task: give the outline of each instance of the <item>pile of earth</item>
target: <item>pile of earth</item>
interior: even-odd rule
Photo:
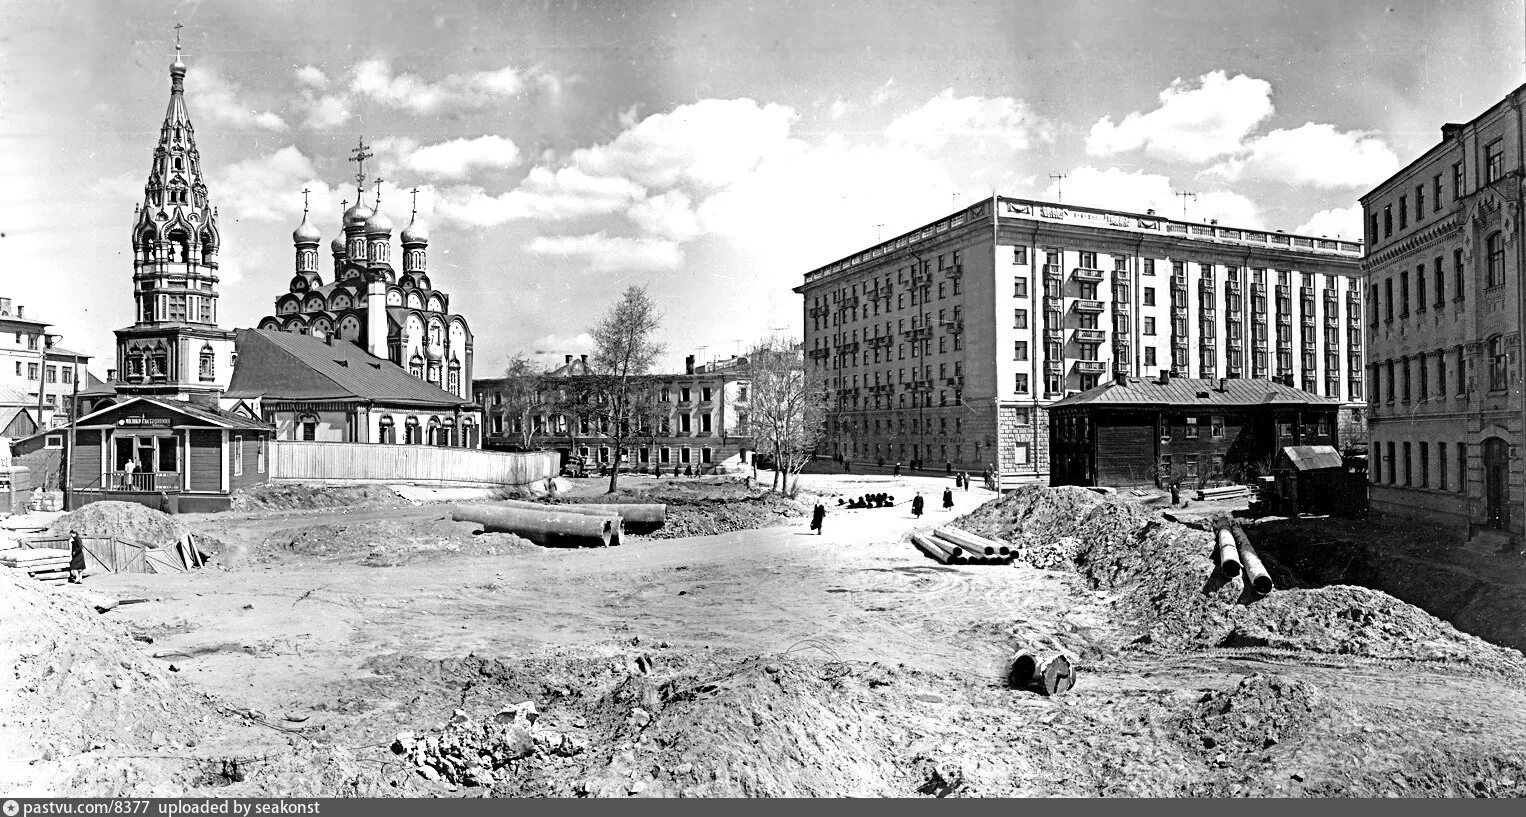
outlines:
[[[662,503],[666,505],[666,521],[662,527],[646,535],[655,540],[708,535],[761,528],[797,524],[799,519],[809,513],[810,505],[777,492],[749,487],[745,480],[732,478],[680,479],[654,481],[636,488],[623,488],[612,494],[562,499],[566,502],[615,503]]]
[[[292,556],[339,562],[355,562],[366,566],[389,567],[444,557],[498,555],[534,547],[529,541],[513,534],[483,532],[483,526],[477,523],[453,521],[448,513],[428,518],[385,519],[300,526],[281,530],[267,536],[257,552],[261,560]]]
[[[271,483],[267,482],[236,492],[232,500],[232,510],[243,512],[265,510],[319,509],[341,507],[386,507],[407,504],[405,499],[390,487],[373,485],[318,486],[303,484]]]
[[[83,536],[115,537],[133,542],[161,546],[172,546],[188,535],[193,535],[197,549],[205,555],[223,554],[227,549],[225,543],[214,537],[192,529],[174,516],[136,503],[100,500],[55,519],[45,536],[66,536],[71,531],[77,531]]]
[[[1310,589],[1280,590],[1260,599],[1243,588],[1241,578],[1226,580],[1213,569],[1211,532],[1175,522],[1124,500],[1075,487],[1026,486],[985,504],[952,524],[973,533],[1012,542],[1027,552],[1057,563],[1061,554],[1093,588],[1115,592],[1120,621],[1130,622],[1134,644],[1173,648],[1258,647],[1424,661],[1461,661],[1477,668],[1517,675],[1526,674],[1526,662],[1518,651],[1497,646],[1456,630],[1452,625],[1380,591],[1342,585]]]

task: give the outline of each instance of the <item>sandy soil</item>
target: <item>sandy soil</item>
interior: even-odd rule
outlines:
[[[151,599],[101,616],[138,638],[134,648],[232,720],[202,721],[196,746],[99,748],[88,764],[69,752],[2,769],[20,789],[104,794],[215,789],[224,794],[672,796],[684,795],[1030,796],[1035,795],[1515,795],[1526,792],[1526,684],[1508,659],[1487,673],[1466,662],[1397,660],[1282,650],[1138,649],[1138,622],[1119,618],[1126,592],[1071,570],[935,565],[905,542],[906,534],[963,516],[995,495],[982,489],[956,492],[953,513],[937,508],[945,478],[807,474],[804,489],[825,496],[887,491],[903,501],[921,489],[931,511],[917,521],[908,508],[830,511],[821,537],[798,525],[677,539],[632,538],[619,549],[555,550],[529,546],[373,567],[359,554],[283,553],[268,541],[318,526],[407,525],[439,519],[439,505],[214,515],[185,520],[230,545],[233,567],[168,576],[125,574],[91,577],[92,591]],[[540,709],[540,727],[578,747],[506,762],[472,787],[417,770],[388,748],[400,731],[442,736],[451,717],[481,719],[528,699]],[[1003,677],[1013,648],[1038,644],[1067,649],[1082,659],[1081,682],[1054,699],[1005,688]],[[102,760],[113,750],[136,757],[131,775]],[[242,761],[237,775],[223,774],[229,758]]]

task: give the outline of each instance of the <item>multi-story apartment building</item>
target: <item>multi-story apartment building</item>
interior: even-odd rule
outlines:
[[[84,376],[89,356],[67,350],[57,345],[58,336],[48,333],[49,324],[26,315],[25,306],[14,304],[10,297],[0,297],[0,436],[10,431],[12,436],[21,436],[41,428],[57,427],[68,421],[72,395],[77,380]]]
[[[1519,538],[1526,515],[1518,506],[1525,495],[1520,447],[1523,430],[1520,348],[1523,319],[1523,259],[1521,248],[1522,119],[1526,90],[1523,85],[1471,122],[1444,125],[1440,142],[1362,198],[1369,250],[1363,265],[1367,277],[1371,423],[1370,508],[1376,518],[1431,523],[1470,537]]]
[[[592,374],[586,358],[567,355],[564,364],[545,375],[535,403],[527,413],[532,447],[561,451],[565,459],[574,453],[593,466],[613,464],[617,453],[623,466],[640,470],[686,468],[701,473],[730,470],[749,463],[753,446],[748,430],[749,378],[745,356],[697,364],[693,355],[686,356],[684,373],[660,373],[640,377],[658,409],[633,433],[625,437],[623,451],[614,451],[608,428],[598,417],[579,416],[565,405],[570,395],[576,393],[574,379]],[[474,396],[483,404],[487,425],[484,448],[516,451],[523,447],[526,417],[518,415],[505,400],[505,378],[473,380]]]
[[[1049,473],[1047,405],[1118,373],[1147,378],[1165,370],[1178,377],[1270,377],[1301,389],[1344,401],[1342,440],[1364,439],[1361,243],[1172,220],[1158,216],[995,197],[808,273],[802,286],[807,374],[831,394],[827,444],[832,454],[865,462],[918,462],[927,468],[995,469],[1006,478],[1038,478]]]

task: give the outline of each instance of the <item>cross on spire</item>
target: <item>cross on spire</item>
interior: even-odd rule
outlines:
[[[175,45],[176,53],[175,55],[177,63],[181,60],[182,54],[181,36],[180,32],[184,27],[183,23],[177,22],[175,26],[173,27],[175,31]]]
[[[412,198],[412,213],[416,215],[417,209],[417,197],[419,192],[419,188],[415,187],[411,190]]]
[[[380,205],[380,198],[384,179],[377,177],[374,181],[376,187],[375,202],[374,207],[379,213]]]
[[[362,136],[358,141],[357,147],[352,150],[350,161],[357,163],[356,179],[358,192],[363,192],[363,187],[366,176],[364,170],[364,161],[375,156],[369,150],[370,146],[365,144]]]
[[[307,213],[309,208],[309,193],[311,192],[308,188],[304,188],[301,192],[304,197],[304,217]]]

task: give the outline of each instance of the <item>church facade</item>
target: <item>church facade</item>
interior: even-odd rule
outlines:
[[[379,189],[376,210],[366,206],[357,192],[357,203],[343,212],[343,234],[331,241],[332,279],[325,283],[319,270],[320,231],[309,222],[306,211],[294,234],[295,270],[287,292],[275,299],[275,313],[260,320],[258,328],[334,337],[353,343],[375,356],[393,362],[417,378],[465,400],[471,400],[473,337],[466,318],[450,309],[450,296],[434,287],[427,270],[428,231],[415,212],[400,234],[402,273],[393,266],[392,221],[380,211]],[[356,179],[363,184],[363,172]]]

